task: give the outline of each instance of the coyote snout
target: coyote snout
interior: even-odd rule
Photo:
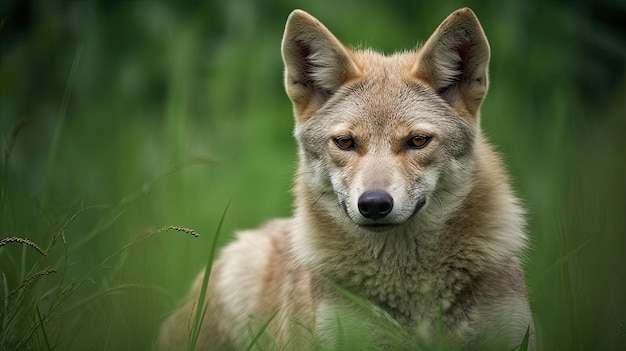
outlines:
[[[391,223],[385,219],[392,212],[394,205],[394,199],[390,194],[383,190],[365,191],[359,198],[357,204],[359,212],[365,219],[370,221],[363,224],[361,226],[369,230],[379,231],[393,228],[396,223]],[[424,196],[418,198],[415,203],[412,215],[415,215],[426,203],[426,197]]]
[[[330,202],[340,203],[342,210],[334,213],[338,223],[344,223],[353,230],[355,226],[374,230],[390,229],[399,225],[408,225],[413,217],[421,216],[420,212],[427,204],[429,199],[436,189],[440,178],[440,170],[447,166],[446,162],[433,162],[433,158],[436,154],[445,155],[445,151],[436,134],[442,135],[445,131],[435,132],[435,127],[414,116],[395,113],[400,124],[388,123],[389,129],[376,130],[368,127],[376,115],[363,111],[350,122],[350,143],[346,144],[343,136],[340,144],[330,143],[326,144],[328,161],[319,163],[312,163],[320,175],[319,187],[315,191],[325,197]],[[301,145],[305,148],[318,149],[317,142],[308,141]],[[410,105],[402,108],[409,111]],[[407,131],[407,126],[415,126]],[[387,109],[396,108],[398,104]]]

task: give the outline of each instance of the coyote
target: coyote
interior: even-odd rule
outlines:
[[[392,335],[402,335],[415,344],[401,344],[406,348],[440,348],[444,339],[446,349],[490,349],[511,350],[522,345],[535,350],[534,331],[520,257],[526,246],[524,211],[509,184],[503,164],[480,130],[480,107],[487,91],[490,48],[474,12],[465,7],[449,15],[425,43],[414,50],[385,55],[371,50],[353,50],[342,44],[324,25],[304,11],[295,10],[288,18],[282,42],[286,91],[293,104],[299,159],[294,188],[295,210],[292,218],[273,220],[261,228],[238,233],[237,239],[222,250],[211,271],[206,300],[208,306],[196,349],[244,349],[254,343],[262,349],[342,349],[359,343],[374,348],[397,348],[400,341]],[[158,344],[168,350],[188,347],[191,315],[195,313],[204,276],[200,273],[185,304],[167,319],[160,332]],[[352,330],[363,328],[359,338],[350,338]],[[393,325],[400,334],[395,334],[382,324]]]

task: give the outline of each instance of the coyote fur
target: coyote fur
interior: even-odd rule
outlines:
[[[286,91],[293,104],[299,159],[294,188],[295,204],[293,218],[273,220],[261,228],[239,232],[236,240],[223,249],[210,274],[205,303],[207,307],[196,349],[245,349],[254,343],[262,349],[341,349],[360,342],[374,348],[396,348],[398,341],[393,335],[403,335],[422,348],[439,347],[444,339],[446,349],[513,349],[527,343],[529,349],[535,349],[534,331],[521,262],[526,243],[524,211],[511,188],[503,164],[480,130],[480,107],[487,91],[490,48],[479,21],[471,10],[465,7],[449,15],[425,43],[414,50],[385,55],[371,50],[355,50],[343,45],[324,25],[304,11],[294,10],[288,18],[282,42]],[[187,349],[193,317],[197,308],[203,274],[199,275],[185,304],[171,315],[161,328],[158,343],[164,349]],[[392,334],[384,323],[395,326],[400,334]]]

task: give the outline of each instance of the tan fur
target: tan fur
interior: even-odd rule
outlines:
[[[528,326],[531,330],[529,349],[535,349],[533,326],[520,258],[526,244],[523,211],[511,189],[502,163],[480,132],[479,109],[488,88],[489,45],[473,11],[463,8],[450,15],[420,49],[386,56],[372,51],[354,51],[344,46],[318,21],[303,11],[295,10],[288,19],[282,45],[287,93],[293,102],[300,159],[294,190],[296,206],[293,218],[273,221],[258,230],[241,232],[236,240],[223,250],[211,274],[207,299],[209,305],[198,349],[246,348],[265,322],[275,316],[257,343],[264,349],[300,350],[319,345],[329,349],[339,348],[342,321],[356,320],[367,328],[370,345],[383,347],[392,345],[353,299],[344,297],[343,289],[375,305],[404,331],[428,344],[442,334],[453,348],[512,349],[520,345]],[[186,349],[191,318],[201,287],[202,275],[196,280],[186,304],[165,321],[158,338],[161,349]],[[427,137],[430,142],[419,148],[410,144],[415,136]],[[387,208],[364,196],[373,193],[386,200]],[[352,144],[342,149],[336,139],[348,138]]]

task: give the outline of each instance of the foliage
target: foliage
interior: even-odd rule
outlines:
[[[296,5],[284,0],[186,1],[114,1],[10,0],[0,5],[0,128],[2,156],[0,181],[0,270],[2,302],[0,320],[0,349],[149,349],[162,318],[173,309],[209,256],[224,207],[232,199],[218,242],[222,246],[236,229],[255,226],[270,218],[291,214],[290,186],[296,158],[290,103],[283,91],[280,40],[286,16]],[[532,247],[527,256],[527,273],[540,344],[545,349],[623,349],[626,345],[626,300],[626,273],[624,269],[626,176],[624,148],[619,146],[626,126],[626,35],[622,28],[626,14],[626,5],[617,1],[396,1],[353,0],[341,2],[303,1],[297,5],[321,19],[342,41],[358,46],[372,46],[388,52],[414,46],[417,40],[425,40],[446,15],[460,6],[471,6],[480,18],[491,44],[490,91],[482,111],[482,129],[500,149],[529,212]],[[173,228],[193,228],[202,234],[199,238],[160,233]]]

